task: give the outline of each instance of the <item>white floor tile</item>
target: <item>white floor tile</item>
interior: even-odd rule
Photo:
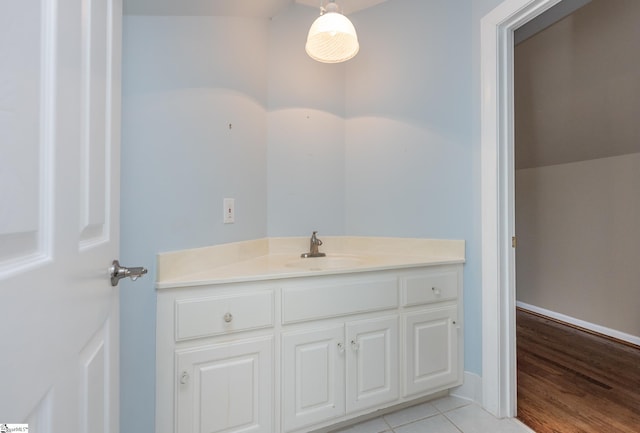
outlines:
[[[513,430],[508,430],[509,432],[522,433],[535,433],[535,431],[524,424],[518,420],[514,419],[509,419],[508,421],[514,425]]]
[[[448,396],[429,402],[432,404],[442,413],[443,413],[472,404],[472,401],[453,396]]]
[[[394,429],[394,433],[461,433],[458,429],[442,415],[437,415],[429,418],[401,426]]]
[[[536,433],[515,419],[497,419],[477,405],[467,400],[455,397],[445,397],[430,402],[414,406],[340,430],[333,433]]]
[[[527,433],[531,430],[510,419],[497,419],[477,405],[469,405],[446,413],[445,416],[464,433]]]
[[[385,421],[392,427],[394,427],[420,420],[429,417],[436,415],[440,412],[430,403],[424,403],[419,405],[413,406],[384,416]]]
[[[384,432],[391,431],[390,426],[381,418],[376,418],[371,420],[363,422],[341,430],[339,430],[339,433],[380,433]]]

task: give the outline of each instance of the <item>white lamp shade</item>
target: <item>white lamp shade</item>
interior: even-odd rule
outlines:
[[[359,52],[359,45],[356,32],[354,26],[348,18],[339,12],[327,12],[316,19],[313,23],[309,31],[305,49],[308,55],[315,60],[326,63],[339,63],[353,58]]]

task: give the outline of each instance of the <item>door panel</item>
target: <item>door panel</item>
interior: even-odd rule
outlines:
[[[106,414],[105,407],[106,403],[105,399],[108,395],[107,390],[109,386],[109,355],[111,342],[108,335],[109,327],[108,321],[103,328],[99,330],[80,353],[79,362],[81,378],[80,383],[80,401],[82,405],[80,431],[85,432],[98,432],[105,431],[104,425],[110,420],[105,419]]]
[[[282,357],[283,397],[284,417],[283,422],[286,432],[340,416],[345,414],[344,378],[345,368],[343,348],[344,325],[338,325],[316,330],[284,334],[282,342],[283,357]]]
[[[108,239],[109,204],[109,168],[111,161],[109,149],[110,143],[111,104],[110,91],[110,83],[111,59],[108,55],[111,49],[110,42],[112,35],[108,20],[108,2],[101,0],[83,0],[82,30],[81,109],[81,134],[80,167],[81,173],[80,218],[81,228],[80,245],[81,249],[89,247],[94,244]]]
[[[398,399],[398,317],[389,317],[365,320],[348,323],[346,328],[347,336],[347,411],[351,412]]]
[[[0,73],[0,178],[2,206],[0,206],[0,278],[6,278],[50,259],[50,242],[53,216],[51,211],[54,138],[52,135],[54,108],[50,102],[55,96],[55,78],[53,65],[55,45],[53,36],[55,25],[52,4],[43,2],[4,2],[0,7]]]
[[[272,347],[272,337],[231,343],[227,343],[182,351],[176,354],[177,365],[176,378],[178,392],[177,403],[177,433],[269,433],[273,431],[273,383],[271,369],[273,364]]]
[[[458,338],[455,323],[457,319],[457,306],[450,306],[409,314],[405,318],[405,340],[406,353],[405,384],[405,396],[418,393],[456,383],[459,379],[458,352]]]
[[[2,309],[0,379],[4,392],[0,394],[0,422],[30,424],[30,431],[118,432],[118,290],[110,285],[107,269],[118,252],[119,226],[119,175],[121,0],[43,1],[0,2],[0,184],[0,297]],[[84,120],[91,117],[89,138],[85,139]],[[86,93],[87,83],[99,90]],[[85,47],[90,48],[90,62]]]

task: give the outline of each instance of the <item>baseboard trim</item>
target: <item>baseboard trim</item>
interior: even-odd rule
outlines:
[[[463,376],[464,374],[463,384],[450,390],[450,395],[454,396],[475,402],[480,406],[482,406],[482,377],[474,373],[464,371]]]
[[[630,345],[640,349],[640,337],[629,334],[599,325],[588,322],[569,316],[539,307],[522,302],[516,301],[516,307],[521,309],[527,311],[567,324],[585,331],[618,341],[624,344]]]

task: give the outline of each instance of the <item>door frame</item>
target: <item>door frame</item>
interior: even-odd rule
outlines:
[[[481,19],[481,46],[480,53],[481,87],[481,218],[482,254],[482,401],[484,408],[498,417],[515,417],[517,412],[515,317],[515,252],[511,245],[511,239],[515,234],[514,106],[513,85],[514,31],[563,0],[506,0]]]

